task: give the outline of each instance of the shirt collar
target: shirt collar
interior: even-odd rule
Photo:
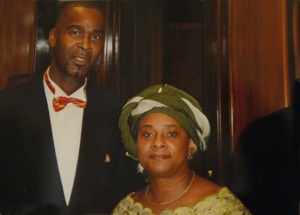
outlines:
[[[70,97],[79,99],[83,101],[86,101],[85,91],[87,83],[87,78],[85,78],[85,82],[84,85],[77,90],[72,94],[68,96],[55,82],[51,80],[49,73],[50,69],[50,66],[49,66],[46,71],[48,74],[48,79],[51,84],[55,89],[55,93],[54,98],[61,96],[66,97]]]

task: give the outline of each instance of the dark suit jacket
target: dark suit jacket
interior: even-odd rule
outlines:
[[[250,130],[242,147],[238,167],[240,179],[235,183],[239,183],[241,188],[236,194],[244,203],[253,214],[258,215],[280,215],[284,214],[295,215],[299,215],[299,198],[300,194],[299,185],[299,163],[300,111],[300,79],[294,84],[294,93],[292,102],[292,106],[282,109],[260,119],[254,123]]]
[[[81,141],[77,169],[69,206],[67,207],[65,203],[55,154],[49,114],[41,76],[32,81],[0,92],[0,172],[1,176],[0,183],[0,213],[19,214],[73,214],[109,214],[117,203],[130,192],[137,190],[143,185],[142,178],[136,174],[136,164],[130,158],[125,156],[125,152],[120,140],[117,122],[122,107],[126,100],[117,94],[98,86],[88,83],[87,90],[87,106],[84,111]],[[111,162],[105,163],[106,154],[110,156]]]

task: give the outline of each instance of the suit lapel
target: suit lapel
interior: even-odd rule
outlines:
[[[109,166],[105,162],[105,158],[109,150],[108,144],[101,144],[110,142],[106,139],[112,135],[112,130],[107,128],[111,128],[108,123],[112,123],[110,117],[107,113],[105,105],[100,100],[94,88],[88,86],[87,91],[87,105],[84,111],[82,130],[80,148],[76,174],[70,204],[76,204],[76,202],[87,202],[91,203],[93,200],[88,198],[94,197],[91,194],[95,192],[96,188],[94,188],[100,184],[110,184],[107,182],[108,178],[106,173]],[[84,187],[84,189],[80,188]]]
[[[29,89],[24,108],[24,117],[21,122],[24,129],[24,134],[26,137],[24,140],[24,147],[30,166],[32,172],[37,181],[40,192],[42,202],[62,206],[64,205],[64,199],[61,182],[58,169],[53,140],[51,125],[43,84],[43,76],[39,76],[34,82]]]

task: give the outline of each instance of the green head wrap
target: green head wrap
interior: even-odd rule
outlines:
[[[121,138],[126,150],[128,151],[128,155],[136,161],[137,157],[135,145],[135,140],[137,133],[138,124],[142,118],[151,113],[155,113],[157,112],[166,114],[175,119],[185,130],[193,140],[196,145],[197,149],[206,150],[206,143],[210,134],[210,128],[209,121],[203,113],[199,103],[191,96],[183,91],[169,85],[157,85],[148,88],[136,95],[135,97],[131,98],[123,108],[122,112],[119,119],[119,128],[121,132]]]

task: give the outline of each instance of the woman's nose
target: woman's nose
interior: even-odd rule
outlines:
[[[166,145],[163,137],[161,137],[157,136],[152,145],[153,148],[161,148],[166,147]]]

